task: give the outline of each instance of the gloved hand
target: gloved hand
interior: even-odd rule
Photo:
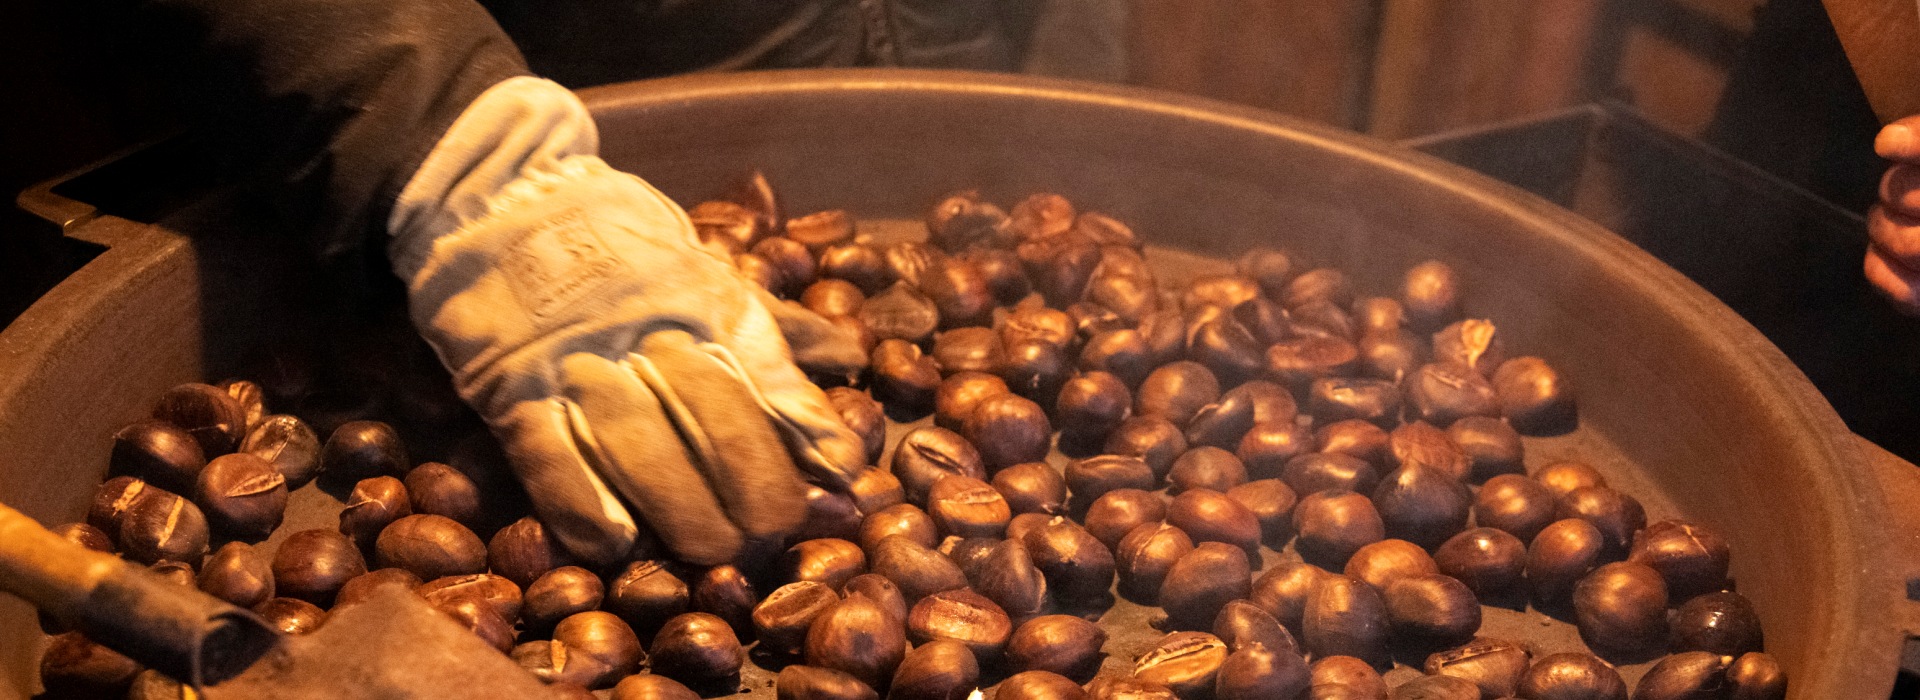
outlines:
[[[1876,139],[1875,150],[1881,157],[1894,161],[1881,180],[1878,203],[1869,211],[1868,226],[1870,245],[1864,261],[1865,275],[1870,282],[1905,312],[1920,315],[1920,114],[1896,121],[1883,128]]]
[[[642,519],[682,558],[705,565],[728,561],[750,539],[780,537],[805,517],[803,470],[824,484],[844,486],[866,466],[863,445],[789,356],[788,335],[802,339],[801,359],[831,371],[849,372],[866,361],[852,337],[797,306],[776,300],[700,244],[686,213],[650,185],[599,160],[595,127],[580,101],[555,82],[517,76],[488,89],[459,116],[402,190],[389,218],[391,260],[408,289],[413,322],[453,373],[461,396],[485,418],[504,446],[543,521],[573,553],[597,561],[615,561],[631,547]]]

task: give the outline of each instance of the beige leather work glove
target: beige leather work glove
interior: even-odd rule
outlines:
[[[614,170],[597,156],[597,133],[584,107],[569,91],[549,81],[519,76],[493,86],[466,109],[407,183],[389,219],[393,267],[408,286],[412,320],[453,374],[460,393],[498,436],[544,523],[572,553],[600,563],[626,556],[643,521],[682,559],[707,565],[729,561],[749,539],[779,538],[804,517],[803,472],[829,487],[843,487],[865,467],[863,446],[795,363],[788,339],[809,368],[846,373],[866,361],[852,337],[790,303],[778,301],[701,246],[683,209],[639,178]]]

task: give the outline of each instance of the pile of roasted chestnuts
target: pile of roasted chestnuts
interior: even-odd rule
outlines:
[[[756,173],[733,194],[689,209],[703,242],[733,257],[742,275],[854,332],[871,353],[861,375],[815,377],[875,463],[847,492],[811,487],[808,522],[773,555],[710,568],[682,566],[645,545],[613,568],[578,563],[473,469],[412,461],[393,427],[374,421],[346,422],[323,440],[298,417],[267,413],[258,387],[246,381],[178,386],[115,438],[112,469],[85,521],[60,529],[72,541],[134,561],[258,613],[291,635],[313,630],[379,582],[400,581],[567,697],[682,698],[737,692],[743,663],[774,670],[780,699],[966,698],[981,689],[1002,700],[1459,698],[1780,700],[1786,676],[1764,649],[1758,614],[1730,582],[1728,543],[1701,523],[1649,519],[1637,500],[1579,461],[1526,466],[1524,437],[1568,433],[1579,422],[1572,388],[1548,361],[1511,349],[1494,322],[1464,315],[1462,279],[1440,260],[1414,265],[1392,296],[1365,296],[1336,268],[1310,268],[1276,248],[1246,251],[1232,272],[1162,285],[1128,225],[1053,194],[1035,194],[1005,210],[971,192],[942,197],[925,216],[926,240],[875,243],[845,210],[784,217],[773,189]],[[50,689],[177,698],[178,686],[71,632],[56,636],[42,666]],[[1480,637],[1483,602],[1571,619],[1591,652],[1535,654],[1527,640]],[[292,489],[316,479],[352,486],[336,527],[281,535],[271,557],[258,545],[279,527]],[[1117,651],[1101,618],[1121,599],[1160,610],[1151,648]],[[1605,658],[1655,658],[1633,689]],[[1390,689],[1381,672],[1400,662],[1425,672]]]

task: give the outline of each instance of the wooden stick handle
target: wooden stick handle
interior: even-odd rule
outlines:
[[[0,590],[17,595],[97,641],[167,675],[198,687],[214,684],[238,674],[278,644],[279,634],[255,615],[192,588],[171,583],[145,569],[68,541],[15,510],[0,504]]]

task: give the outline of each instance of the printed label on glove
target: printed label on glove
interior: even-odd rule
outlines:
[[[544,318],[580,300],[610,277],[619,266],[619,262],[593,228],[582,211],[574,209],[559,214],[548,222],[530,231],[513,244],[504,259],[503,264],[522,307],[537,318]]]

